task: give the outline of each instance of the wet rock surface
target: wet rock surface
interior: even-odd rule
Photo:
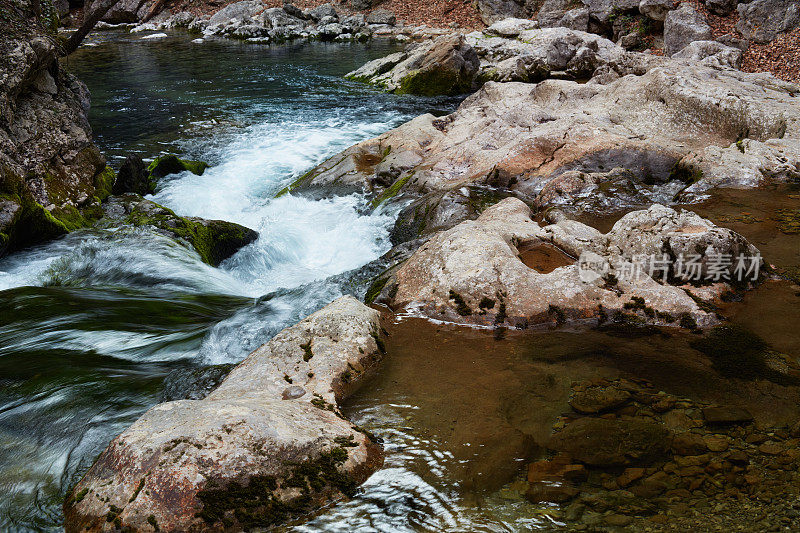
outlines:
[[[172,531],[268,528],[305,514],[333,500],[349,496],[383,462],[380,446],[342,417],[337,405],[359,385],[365,374],[379,362],[383,354],[378,312],[346,296],[280,333],[248,357],[226,377],[222,384],[204,399],[169,402],[155,406],[111,443],[68,496],[64,505],[67,531],[108,531],[125,528],[146,531],[157,529]],[[305,389],[302,395],[290,392],[299,388]]]
[[[399,94],[415,94],[427,96],[462,94],[470,89],[479,64],[476,52],[460,35],[440,37],[428,42],[411,45],[404,51],[373,61],[346,75],[348,79],[372,83]]]
[[[684,59],[669,60],[629,52],[595,35],[557,28],[521,31],[519,40],[491,36],[477,41],[474,46],[481,59],[481,73],[490,65],[498,66],[491,75],[499,79],[537,79],[554,76],[555,69],[576,79],[584,71],[591,78],[587,84],[549,78],[539,83],[486,83],[453,113],[442,118],[426,114],[378,137],[355,145],[301,176],[287,190],[328,190],[332,193],[366,191],[384,199],[451,190],[466,185],[482,185],[515,191],[532,200],[553,180],[572,170],[599,176],[593,182],[615,180],[621,171],[632,174],[630,193],[620,197],[621,205],[643,195],[653,201],[652,191],[663,190],[684,201],[715,187],[753,187],[775,180],[792,180],[800,167],[800,134],[796,98],[800,88],[765,75],[746,74],[726,68],[739,60],[736,50],[714,44],[692,44]],[[387,165],[395,169],[392,175],[382,171]],[[617,174],[599,177],[617,168]]]

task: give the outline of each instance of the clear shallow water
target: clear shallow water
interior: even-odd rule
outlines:
[[[108,441],[159,400],[165,377],[211,364],[237,361],[284,327],[310,313],[343,293],[341,274],[377,258],[390,248],[387,232],[394,219],[391,213],[364,214],[365,200],[358,195],[322,200],[288,196],[275,200],[273,194],[316,163],[354,143],[387,130],[421,113],[452,110],[456,102],[387,95],[341,79],[341,75],[369,60],[394,50],[387,42],[366,45],[325,44],[273,47],[217,40],[195,45],[185,34],[150,40],[113,32],[94,35],[91,44],[69,58],[68,68],[86,82],[93,95],[92,123],[98,143],[114,167],[130,152],[149,158],[165,152],[202,159],[214,165],[202,176],[176,175],[161,183],[153,199],[184,215],[235,221],[259,231],[259,239],[215,269],[202,263],[197,254],[148,230],[88,230],[0,259],[0,530],[60,530],[60,503],[67,488],[77,480]]]

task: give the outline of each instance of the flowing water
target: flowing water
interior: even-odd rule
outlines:
[[[198,45],[183,35],[147,40],[114,32],[95,35],[90,45],[70,58],[69,68],[88,84],[93,94],[92,124],[99,144],[114,166],[129,152],[149,157],[168,152],[205,160],[214,165],[202,176],[182,174],[163,181],[153,199],[182,214],[234,221],[258,230],[260,238],[215,269],[203,264],[195,253],[147,230],[86,230],[46,245],[19,252],[0,261],[0,530],[60,530],[60,500],[109,441],[161,398],[181,395],[182,379],[210,365],[235,362],[280,330],[350,289],[347,272],[374,259],[390,248],[387,233],[395,215],[389,211],[369,214],[360,195],[318,200],[292,196],[272,199],[275,192],[325,157],[424,112],[443,113],[458,102],[387,95],[341,79],[342,74],[393,49],[390,44],[322,44],[276,47],[212,40]],[[705,358],[688,346],[689,334],[678,332],[631,339],[598,332],[508,332],[505,336],[400,317],[388,325],[387,357],[381,372],[343,407],[348,416],[383,439],[387,461],[352,500],[322,511],[310,521],[285,527],[292,531],[519,531],[558,528],[560,514],[552,505],[526,503],[519,478],[526,461],[537,456],[554,417],[565,409],[570,382],[590,377],[643,376],[665,391],[734,404],[741,403],[762,416],[794,416],[786,401],[757,394],[750,384],[724,381]],[[755,224],[750,211],[777,201],[790,210],[800,207],[796,191],[773,190],[753,195],[731,194],[697,209],[717,222],[730,224],[761,247],[767,259],[782,268],[800,264],[800,239],[777,231],[765,211]],[[786,281],[768,283],[725,310],[787,354],[800,355],[800,345],[791,325],[800,322],[797,287]],[[554,268],[567,260],[551,250],[524,250],[522,259],[532,266]]]
[[[87,46],[69,58],[67,67],[87,83],[93,96],[92,122],[97,142],[114,167],[130,152],[149,158],[165,152],[202,159],[213,165],[202,177],[183,173],[161,183],[153,199],[180,214],[233,221],[257,230],[261,237],[216,269],[203,264],[196,253],[148,230],[86,230],[0,260],[0,530],[57,530],[61,521],[60,504],[64,494],[111,439],[160,398],[166,376],[188,374],[203,365],[236,362],[275,333],[342,294],[341,283],[330,277],[362,266],[390,249],[387,231],[393,221],[392,213],[364,214],[365,199],[358,195],[319,200],[288,196],[273,200],[273,194],[302,172],[349,145],[378,134],[424,112],[443,113],[453,108],[457,101],[391,96],[342,79],[342,75],[371,59],[394,51],[393,45],[377,42],[369,45],[321,44],[275,47],[213,40],[197,45],[185,34],[150,40],[117,32],[95,34]]]

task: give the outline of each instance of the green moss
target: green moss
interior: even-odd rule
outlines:
[[[464,316],[468,316],[472,314],[472,310],[466,303],[462,296],[453,290],[451,289],[449,292],[449,299],[453,301],[456,305],[456,311],[459,315]]]
[[[310,181],[320,173],[312,169],[295,179],[289,186],[285,187],[276,193],[275,198],[279,198],[287,194],[296,189],[302,185]]]
[[[122,511],[122,509],[112,504],[109,506],[109,510],[106,516],[106,521],[110,523],[113,522],[117,525],[116,523],[119,519],[118,516]]]
[[[136,227],[145,226],[152,226],[170,233],[176,237],[185,241],[195,249],[203,261],[213,266],[218,266],[223,260],[232,255],[239,249],[257,238],[257,233],[238,224],[222,221],[200,221],[178,216],[173,211],[152,202],[142,203],[135,206],[126,218],[125,222]]]
[[[303,351],[304,352],[303,359],[305,362],[309,362],[313,357],[313,353],[311,347],[311,343],[309,340],[309,342],[305,344],[301,344],[300,347]]]
[[[385,354],[387,350],[385,344],[378,331],[374,331],[370,334],[376,343],[378,350],[381,354]]]
[[[352,434],[346,437],[342,436],[335,437],[334,440],[335,443],[342,447],[357,447],[359,443],[355,442],[355,438]]]
[[[398,179],[380,195],[371,202],[372,208],[376,208],[384,202],[396,196],[410,179],[414,175],[413,171],[403,177]]]
[[[683,313],[679,319],[679,326],[685,329],[688,329],[694,331],[698,331],[698,326],[695,319],[691,314],[687,313]]]
[[[560,326],[566,322],[566,314],[563,309],[557,306],[551,304],[548,309],[548,313],[555,315],[556,319],[556,324]]]
[[[147,521],[154,529],[156,531],[160,531],[160,529],[157,521],[155,516],[151,514],[151,515],[148,516]]]
[[[76,494],[75,495],[74,499],[74,503],[80,503],[85,497],[88,494],[89,490],[88,488],[84,488]]]
[[[388,275],[383,277],[379,277],[373,281],[367,290],[365,296],[364,300],[366,304],[370,304],[374,302],[377,297],[379,296],[386,284],[390,278]]]
[[[466,79],[449,69],[434,68],[423,70],[415,70],[410,72],[401,80],[399,88],[393,91],[398,94],[410,94],[424,96],[455,95],[466,92],[470,89],[471,79]]]
[[[142,478],[136,488],[133,494],[129,500],[129,503],[133,502],[136,499],[143,488],[145,483],[145,478]]]
[[[630,301],[625,303],[623,306],[624,309],[631,310],[636,310],[643,311],[648,317],[653,318],[656,316],[656,312],[653,308],[646,305],[644,298],[640,297],[633,296]]]
[[[107,165],[102,171],[95,176],[94,183],[96,191],[95,194],[100,201],[104,201],[111,193],[116,177],[114,171]]]
[[[501,301],[499,305],[498,312],[495,318],[495,324],[499,325],[504,323],[507,317],[506,310],[506,303]]]
[[[736,146],[739,151],[743,154],[745,153],[745,149],[744,144],[742,140],[740,140],[736,142]]]
[[[168,175],[175,174],[186,171],[190,172],[197,175],[202,175],[209,166],[206,162],[180,159],[172,154],[158,157],[148,165],[147,170],[151,178],[162,178]]]

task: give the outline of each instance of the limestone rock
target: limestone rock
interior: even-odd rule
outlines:
[[[513,0],[476,0],[476,4],[480,17],[485,24],[490,25],[496,22],[509,18],[523,18],[527,13],[523,2],[516,2]]]
[[[0,35],[0,136],[0,197],[4,205],[0,234],[0,255],[25,246],[50,239],[91,223],[99,212],[97,200],[102,200],[109,195],[115,175],[93,142],[88,117],[90,99],[87,88],[78,80],[59,66],[56,38],[38,22],[30,2],[20,1],[12,9],[3,11],[4,24],[15,30]]]
[[[139,21],[138,13],[142,6],[146,0],[120,0],[111,8],[101,20],[110,24],[132,23]],[[95,0],[89,4],[93,10],[95,5],[99,4],[99,0]]]
[[[626,61],[626,51],[609,40],[594,34],[562,28],[545,28],[521,31],[516,39],[506,39],[476,32],[467,36],[467,42],[475,48],[481,61],[479,78],[483,80],[536,82],[548,78],[555,71],[564,72],[564,77],[581,78],[590,77],[600,65],[621,64]]]
[[[281,333],[250,355],[206,399],[169,402],[153,407],[109,445],[64,502],[66,531],[108,531],[123,528],[150,532],[156,523],[161,531],[184,531],[269,528],[348,495],[382,463],[381,448],[342,417],[335,405],[353,391],[364,374],[380,360],[379,314],[350,297],[343,297]],[[307,391],[306,395],[284,395],[288,380]]]
[[[608,22],[611,16],[616,13],[634,10],[638,9],[639,4],[639,0],[582,0],[588,9],[591,16],[595,19],[604,24]]]
[[[507,38],[515,38],[524,31],[538,28],[538,22],[527,19],[511,18],[507,18],[492,24],[483,31],[485,35],[502,37]]]
[[[338,20],[338,14],[336,10],[332,4],[327,3],[308,10],[307,9],[306,13],[310,18],[316,22],[322,21],[326,17],[331,17],[336,20]]]
[[[366,16],[365,20],[367,24],[383,24],[393,26],[397,23],[395,15],[392,12],[382,8],[375,10],[371,12]]]
[[[651,19],[658,21],[665,21],[668,13],[676,8],[678,4],[677,4],[676,0],[641,0],[638,7],[641,14],[646,16]]]
[[[795,0],[755,0],[748,3],[742,3],[738,4],[739,21],[735,27],[744,38],[760,44],[765,44],[775,39],[779,33],[790,31],[800,25],[800,4]]]
[[[531,220],[529,208],[516,198],[508,198],[485,210],[476,221],[469,220],[433,236],[391,273],[378,300],[396,308],[441,320],[487,325],[508,323],[520,328],[543,323],[560,324],[594,318],[617,320],[638,309],[645,314],[635,320],[678,325],[678,317],[691,317],[692,327],[714,324],[717,318],[702,310],[682,289],[663,282],[660,272],[649,265],[650,254],[660,258],[666,249],[675,255],[699,253],[698,264],[707,269],[713,253],[758,253],[743,238],[729,230],[717,227],[689,212],[678,212],[659,205],[626,215],[605,235],[586,225],[568,219],[542,228]],[[519,259],[520,249],[538,244],[551,244],[573,258],[581,256],[582,261],[541,273]],[[637,266],[640,275],[630,276],[623,273]]]
[[[702,14],[698,13],[689,3],[684,3],[678,9],[670,11],[666,17],[664,25],[664,51],[667,56],[671,56],[680,51],[694,41],[707,41],[712,39],[712,32],[710,27]]]
[[[241,21],[249,19],[263,8],[263,4],[257,0],[244,0],[227,5],[218,11],[209,19],[208,24],[213,26],[218,24],[227,23],[232,20],[237,20]]]
[[[478,92],[468,97],[454,113],[443,117],[424,115],[375,138],[360,143],[327,160],[291,185],[290,190],[364,191],[377,195],[416,195],[474,185],[509,188],[533,200],[552,181],[570,170],[590,174],[625,168],[637,183],[678,185],[691,195],[719,186],[753,187],[767,180],[786,180],[800,174],[800,108],[796,104],[800,87],[765,74],[751,74],[627,52],[603,38],[559,28],[523,31],[534,43],[538,34],[549,45],[537,46],[537,55],[513,56],[512,49],[522,50],[530,44],[521,41],[489,36],[479,45],[483,64],[524,64],[519,70],[527,76],[565,69],[578,73],[596,69],[599,73],[586,84],[550,79],[534,85],[526,83],[486,83]],[[391,185],[376,177],[376,170],[384,158],[402,153],[414,165],[404,168]],[[384,72],[402,60],[403,54],[384,58]],[[569,39],[550,39],[547,35],[575,37],[574,47]]]
[[[402,94],[416,94],[429,96],[440,95],[452,95],[467,92],[471,86],[479,64],[476,51],[459,36],[446,35],[431,41],[412,45],[404,52],[370,62],[345,77],[350,79],[368,82],[379,85],[390,91]]]
[[[727,46],[716,41],[694,41],[672,56],[674,58],[687,59],[708,66],[718,68],[723,68],[740,69],[742,65],[742,61],[743,51],[738,48]]]

